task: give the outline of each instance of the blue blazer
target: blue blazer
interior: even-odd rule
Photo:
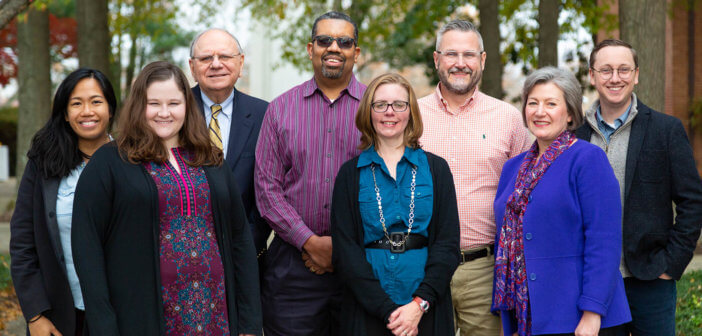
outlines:
[[[604,152],[600,148],[585,141],[577,141],[554,161],[532,192],[524,215],[523,236],[533,334],[573,333],[584,311],[594,312],[602,316],[602,328],[620,325],[631,320],[622,277],[619,271],[622,244],[621,209],[618,182]],[[506,161],[501,175],[494,204],[497,231],[495,239],[498,243],[505,212],[505,205],[514,188],[519,168],[527,152]],[[502,320],[505,333],[509,335],[517,331],[513,313],[504,312]]]
[[[253,178],[255,159],[255,149],[264,114],[268,106],[268,102],[242,93],[234,88],[233,110],[231,124],[229,132],[229,140],[227,152],[225,158],[233,173],[241,194],[245,210],[251,227],[254,244],[258,253],[265,249],[268,236],[271,232],[271,228],[261,217],[256,205]],[[200,88],[197,84],[192,91],[199,107],[204,117],[203,104]]]

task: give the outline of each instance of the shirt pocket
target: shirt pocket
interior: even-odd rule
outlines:
[[[419,184],[415,187],[414,210],[414,219],[415,223],[420,222],[427,222],[431,219],[433,206],[433,188],[427,184]],[[407,188],[403,191],[406,201],[411,202],[411,188]],[[406,211],[410,211],[409,206]]]

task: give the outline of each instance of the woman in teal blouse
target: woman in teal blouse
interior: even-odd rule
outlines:
[[[422,123],[415,95],[409,83],[398,74],[384,74],[373,80],[363,96],[356,118],[356,124],[361,133],[361,155],[345,164],[338,174],[332,201],[332,231],[334,268],[338,272],[345,287],[342,315],[348,317],[340,329],[347,335],[447,335],[453,331],[452,312],[449,287],[450,278],[458,263],[458,219],[453,180],[445,160],[424,151],[419,147],[418,140],[422,133]]]

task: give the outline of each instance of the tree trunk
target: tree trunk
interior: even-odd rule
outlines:
[[[130,34],[131,45],[129,51],[129,62],[126,71],[125,91],[128,93],[130,92],[136,68],[137,48],[137,36],[135,32]]]
[[[112,83],[119,83],[113,77],[110,66],[110,36],[108,28],[108,11],[107,0],[76,0],[76,17],[78,28],[78,51],[79,63],[81,67],[88,67],[97,69],[101,71],[110,78]]]
[[[666,21],[667,9],[666,0],[619,0],[619,13],[621,38],[632,45],[637,52],[639,64],[639,83],[635,90],[636,94],[646,105],[658,111],[663,111],[665,96],[665,69]]]
[[[27,8],[30,4],[30,0],[4,0],[0,2],[0,30],[4,28],[14,18],[21,12]]]
[[[485,52],[487,57],[480,90],[490,96],[500,99],[503,97],[502,80],[503,69],[502,58],[500,51],[500,45],[501,39],[499,27],[499,5],[498,1],[490,0],[480,0],[479,5],[480,31],[483,38]]]
[[[538,64],[539,68],[551,65],[552,66],[558,66],[558,45],[559,27],[558,23],[559,7],[560,0],[540,0],[538,18],[539,25],[538,48]]]
[[[18,23],[18,98],[19,102],[17,132],[17,160],[16,171],[17,179],[20,180],[27,162],[26,156],[32,137],[47,122],[50,112],[51,88],[49,46],[49,31],[48,10],[37,10],[34,6],[28,10],[26,19]]]

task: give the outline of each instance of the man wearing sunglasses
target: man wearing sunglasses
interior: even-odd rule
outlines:
[[[243,93],[235,88],[235,84],[240,76],[244,61],[244,54],[239,42],[231,33],[221,29],[208,29],[197,35],[191,44],[189,64],[192,76],[198,84],[192,90],[195,98],[205,118],[209,129],[210,137],[217,146],[222,149],[227,163],[235,176],[247,214],[260,264],[271,229],[261,217],[256,207],[253,181],[254,167],[254,152],[264,114],[268,103],[262,100]]]
[[[491,336],[500,334],[500,319],[491,313],[494,259],[495,223],[493,204],[503,164],[509,159],[525,151],[531,145],[520,113],[515,107],[480,92],[478,86],[485,64],[486,57],[481,36],[476,27],[468,21],[455,20],[448,23],[438,31],[434,61],[440,80],[435,92],[418,100],[425,129],[420,141],[424,149],[443,157],[448,163],[454,178],[459,214],[461,261],[452,278],[451,291],[457,326],[461,335]]]
[[[261,213],[276,233],[268,251],[262,283],[264,330],[266,336],[285,335],[335,335],[339,333],[338,328],[340,317],[341,288],[331,265],[330,208],[332,191],[338,170],[344,162],[359,154],[358,146],[360,137],[354,123],[354,117],[366,86],[357,81],[352,71],[360,51],[356,24],[345,13],[329,12],[315,19],[307,52],[314,68],[314,77],[273,100],[266,111],[256,152],[256,165],[255,176],[257,204]]]
[[[644,335],[675,336],[676,282],[680,278],[691,259],[699,236],[702,223],[702,183],[695,164],[691,147],[682,124],[677,118],[657,112],[642,103],[633,91],[639,79],[638,57],[632,46],[622,40],[604,40],[595,47],[590,56],[590,83],[598,90],[599,98],[586,113],[586,122],[576,133],[579,138],[592,142],[605,150],[619,182],[623,214],[623,255],[620,267],[632,316],[627,332],[635,336]]]

